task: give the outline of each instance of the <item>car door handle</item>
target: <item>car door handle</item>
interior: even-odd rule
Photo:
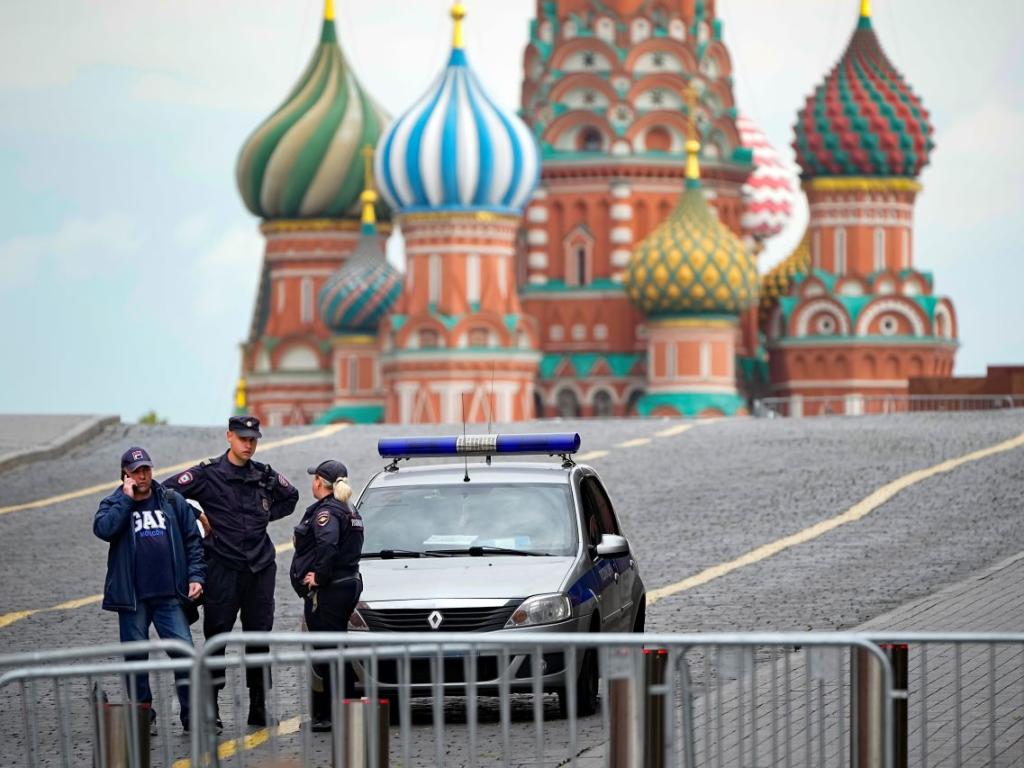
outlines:
[[[620,578],[619,574],[618,572],[614,572],[613,577],[615,582],[618,582]]]

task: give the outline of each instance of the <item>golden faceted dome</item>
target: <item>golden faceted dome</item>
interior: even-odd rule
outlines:
[[[627,294],[634,304],[650,317],[690,314],[738,314],[756,303],[758,295],[758,277],[755,264],[735,234],[719,222],[705,200],[698,179],[688,179],[686,188],[674,212],[634,250],[625,279]]]

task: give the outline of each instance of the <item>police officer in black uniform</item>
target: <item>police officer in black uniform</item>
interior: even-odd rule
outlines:
[[[276,551],[267,531],[268,523],[293,513],[300,494],[284,476],[277,473],[270,466],[251,459],[261,434],[259,420],[251,416],[234,416],[229,419],[227,435],[228,449],[223,455],[205,461],[166,480],[164,485],[201,504],[210,529],[204,541],[207,566],[203,628],[206,639],[231,631],[240,611],[243,631],[269,631],[273,628]],[[250,667],[245,673],[250,695],[248,725],[265,726],[266,718],[263,669]],[[248,650],[253,653],[266,653],[266,647],[251,646]],[[223,676],[213,681],[218,692],[225,684]]]
[[[346,466],[337,460],[327,460],[307,470],[312,476],[312,494],[316,500],[305,512],[301,521],[294,529],[294,554],[290,571],[291,583],[297,594],[305,600],[304,613],[306,627],[311,631],[345,632],[362,590],[362,582],[358,567],[363,541],[363,522],[358,513],[347,503],[352,494]],[[329,731],[331,727],[330,669],[328,665],[314,665],[315,676],[312,697],[312,731]]]

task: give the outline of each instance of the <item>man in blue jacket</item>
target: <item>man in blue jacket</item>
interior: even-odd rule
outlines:
[[[153,482],[151,457],[143,448],[131,447],[121,457],[122,486],[102,500],[95,516],[93,529],[96,536],[110,543],[102,608],[119,614],[120,641],[124,642],[148,640],[150,625],[154,626],[160,638],[180,640],[192,646],[192,636],[182,608],[182,600],[196,600],[202,593],[206,570],[200,535],[193,509],[180,494]],[[175,672],[182,727],[188,732],[190,724],[188,670]],[[139,703],[151,704],[152,696],[147,673],[135,677],[136,698]],[[155,723],[155,713],[150,708],[150,722]],[[134,656],[130,660],[145,659],[148,655]]]

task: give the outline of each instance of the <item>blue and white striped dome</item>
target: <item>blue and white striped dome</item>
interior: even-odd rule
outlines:
[[[451,13],[455,22],[455,42],[448,65],[425,95],[409,110],[395,121],[379,140],[375,168],[378,187],[392,208],[404,213],[434,211],[485,211],[514,214],[520,213],[537,185],[540,165],[537,143],[528,128],[515,114],[500,109],[483,88],[468,62],[462,45],[461,20],[464,11],[458,3]]]

